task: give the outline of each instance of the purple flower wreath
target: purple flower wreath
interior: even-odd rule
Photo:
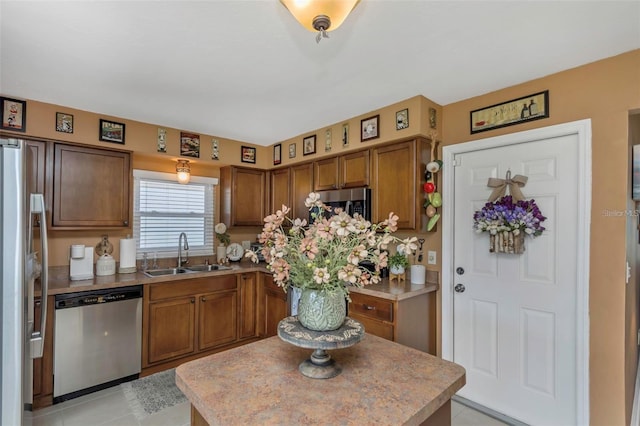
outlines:
[[[541,212],[534,199],[528,200],[521,200],[514,203],[511,195],[500,198],[494,202],[489,202],[480,210],[474,211],[474,229],[479,233],[484,232],[488,232],[494,235],[499,232],[506,231],[512,231],[516,235],[523,232],[534,237],[541,235],[545,228],[540,224],[547,219]]]

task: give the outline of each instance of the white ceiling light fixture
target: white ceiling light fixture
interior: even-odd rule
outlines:
[[[344,21],[360,0],[280,0],[281,2],[297,20],[301,24],[310,31],[317,32],[316,41],[318,44],[322,38],[329,38],[327,32],[329,29],[334,30],[338,28]]]

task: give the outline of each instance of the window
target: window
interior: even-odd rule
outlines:
[[[173,174],[134,170],[134,234],[136,241],[138,258],[142,258],[144,253],[148,253],[150,258],[153,253],[157,253],[158,258],[177,257],[179,234],[184,231],[187,236],[190,256],[205,256],[213,254],[214,238],[214,187],[217,183],[217,179],[192,176],[189,184],[178,184]]]

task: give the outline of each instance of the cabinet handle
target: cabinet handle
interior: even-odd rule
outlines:
[[[201,297],[201,302],[206,302],[206,298],[205,297]]]
[[[377,309],[373,306],[368,305],[364,304],[363,305],[364,309],[367,310],[374,310]]]
[[[191,301],[192,304],[195,303],[195,298],[192,298]]]
[[[129,226],[129,222],[126,220],[124,221],[123,222],[124,227],[125,226]]]

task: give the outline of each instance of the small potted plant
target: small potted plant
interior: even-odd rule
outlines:
[[[403,274],[408,266],[409,268],[409,262],[406,255],[402,251],[398,251],[389,257],[388,264],[390,269],[390,273],[395,274]]]

